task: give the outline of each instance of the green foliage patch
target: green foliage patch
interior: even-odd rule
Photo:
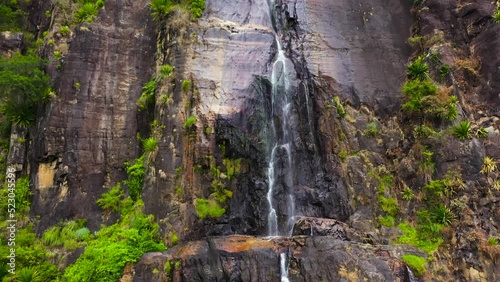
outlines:
[[[2,101],[0,111],[5,117],[8,122],[24,127],[28,127],[35,121],[37,104],[47,101],[50,97],[51,90],[49,86],[50,77],[42,70],[45,68],[45,61],[33,54],[24,55],[16,54],[10,58],[0,57],[0,97]]]
[[[156,76],[153,76],[152,79],[143,86],[143,91],[140,97],[136,103],[140,110],[144,110],[154,103],[155,99],[155,94],[157,86]]]
[[[471,129],[471,124],[469,121],[465,120],[463,120],[456,126],[454,128],[453,134],[458,138],[461,140],[465,140],[471,138],[472,134]]]
[[[136,159],[133,163],[127,162],[125,163],[126,167],[126,171],[128,175],[128,179],[123,182],[127,185],[130,198],[134,201],[138,200],[141,194],[144,181],[145,169],[144,158],[144,154],[142,156]]]
[[[409,268],[413,271],[415,275],[419,277],[423,275],[426,271],[427,262],[426,259],[421,257],[409,254],[402,256],[402,258],[403,262],[408,265]]]
[[[222,216],[225,212],[226,210],[220,206],[218,202],[216,200],[210,199],[199,198],[195,200],[195,209],[197,214],[199,218],[204,219],[207,217],[214,218],[218,218]]]

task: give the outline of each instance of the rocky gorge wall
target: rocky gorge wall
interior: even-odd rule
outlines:
[[[95,203],[102,193],[126,178],[124,163],[145,155],[146,172],[141,196],[145,213],[154,215],[168,251],[146,254],[135,265],[126,267],[122,281],[278,281],[283,278],[283,253],[289,281],[418,281],[401,259],[407,253],[429,258],[427,269],[420,281],[496,281],[499,271],[499,247],[488,243],[489,238],[498,238],[499,189],[497,168],[484,172],[485,157],[500,160],[498,106],[498,25],[492,21],[493,4],[486,1],[423,1],[412,6],[409,1],[387,0],[328,1],[324,0],[263,1],[206,0],[203,15],[195,24],[182,9],[174,9],[165,22],[153,22],[147,1],[108,0],[93,23],[77,25],[68,38],[61,35],[59,22],[66,14],[50,1],[38,1],[33,9],[53,11],[50,21],[34,12],[31,19],[47,30],[55,45],[46,44],[43,53],[52,60],[48,68],[58,95],[41,110],[26,153],[33,191],[31,211],[39,234],[56,223],[73,218],[86,218],[92,231],[113,220]],[[415,131],[423,126],[401,109],[405,99],[400,87],[408,78],[405,64],[423,54],[431,66],[428,75],[459,99],[457,119],[424,124],[436,132],[422,139]],[[272,196],[280,222],[291,217],[297,221],[291,237],[266,238],[269,221],[269,171],[273,130],[285,128],[283,119],[274,111],[273,72],[280,45],[287,62],[275,75],[289,77],[289,91],[293,94],[288,108],[291,163],[281,162],[275,168],[277,187]],[[441,202],[456,216],[439,228],[440,247],[429,253],[399,239],[405,234],[400,224],[421,225],[419,214],[428,207],[428,184],[452,177],[455,182]],[[143,86],[153,78],[156,74],[154,103],[142,110],[138,105]],[[471,133],[484,128],[486,136],[472,134],[462,141],[453,135],[454,127],[462,120],[471,121]],[[146,154],[139,140],[153,137],[158,145]],[[439,80],[432,64],[450,66],[449,73]],[[287,192],[293,196],[293,214],[287,206]],[[170,75],[160,76],[165,65],[174,67]],[[55,50],[63,51],[62,59],[52,59]],[[418,45],[407,43],[420,36]]]

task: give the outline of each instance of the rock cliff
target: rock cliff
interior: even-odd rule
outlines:
[[[91,232],[117,218],[98,206],[95,201],[115,184],[127,179],[125,163],[144,156],[145,174],[141,194],[145,213],[154,215],[167,251],[145,254],[138,263],[126,265],[122,281],[493,281],[499,280],[500,179],[498,175],[500,155],[499,111],[500,101],[499,24],[492,19],[496,4],[486,1],[461,1],[345,0],[252,0],[241,3],[229,0],[206,0],[202,16],[194,22],[185,9],[173,8],[166,19],[154,22],[148,1],[107,0],[92,23],[80,23],[65,35],[61,30],[70,7],[42,0],[32,4],[30,20],[48,34],[41,52],[50,59],[48,70],[58,94],[39,110],[37,122],[28,132],[15,128],[12,141],[22,135],[31,138],[26,148],[12,145],[11,154],[20,165],[26,157],[29,165],[18,169],[29,172],[33,191],[31,212],[38,235],[64,219],[86,218]],[[437,90],[418,101],[428,106],[418,113],[408,111],[409,92],[402,92],[412,79],[411,64],[420,62],[423,83],[431,83]],[[21,37],[2,32],[0,51],[3,56],[23,47]],[[438,106],[452,99],[452,119],[432,118],[444,113]],[[140,104],[149,81],[154,85],[152,101]],[[427,266],[422,271],[410,258],[422,257]],[[274,217],[279,236],[269,232]],[[156,142],[147,150],[144,141],[149,137]],[[282,232],[291,220],[293,228],[290,233]],[[49,18],[41,16],[41,10],[51,11]]]

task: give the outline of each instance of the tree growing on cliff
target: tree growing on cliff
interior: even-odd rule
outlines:
[[[49,84],[50,80],[48,76],[43,70],[45,63],[42,59],[32,54],[26,55],[16,54],[11,58],[0,58],[0,95],[2,103],[0,109],[1,113],[6,117],[7,121],[21,126],[28,127],[36,118],[36,109],[38,103],[47,101],[50,97],[51,91]]]

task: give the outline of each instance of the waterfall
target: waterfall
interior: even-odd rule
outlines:
[[[281,253],[280,256],[280,268],[281,282],[289,282],[288,275],[288,269],[287,256],[285,253]]]
[[[269,205],[268,224],[268,236],[290,236],[293,230],[295,209],[293,192],[292,133],[293,129],[291,125],[292,103],[291,103],[293,92],[291,85],[291,80],[294,70],[293,63],[286,57],[280,41],[276,28],[273,24],[277,49],[277,54],[272,65],[271,82],[272,86],[271,101],[271,134],[270,139],[272,146],[270,152],[267,172],[268,176],[268,187],[267,200]],[[272,19],[274,3],[272,0],[270,4],[270,14]],[[280,201],[276,203],[274,196],[279,196]]]

